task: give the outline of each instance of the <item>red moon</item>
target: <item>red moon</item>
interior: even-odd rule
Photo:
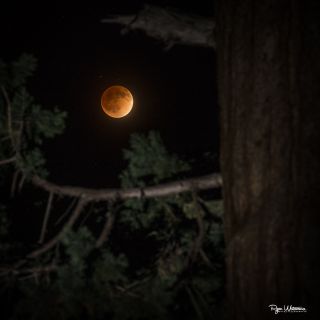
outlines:
[[[110,87],[103,92],[101,99],[101,105],[104,112],[109,116],[115,118],[121,118],[127,115],[131,110],[133,106],[133,97],[129,90],[124,87],[119,85],[115,85]]]

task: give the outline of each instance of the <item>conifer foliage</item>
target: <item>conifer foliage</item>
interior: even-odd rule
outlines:
[[[10,319],[137,319],[173,319],[182,315],[185,319],[210,319],[219,314],[223,299],[224,265],[224,249],[221,200],[213,198],[208,192],[201,193],[196,190],[160,198],[116,199],[79,204],[75,204],[78,199],[55,198],[54,194],[30,192],[29,212],[46,212],[41,230],[30,230],[42,234],[38,244],[22,244],[13,239],[10,233],[13,202],[24,182],[32,189],[32,180],[34,176],[46,177],[47,171],[41,146],[44,140],[62,134],[65,126],[66,112],[56,108],[50,109],[40,106],[27,91],[27,80],[35,71],[36,61],[31,55],[23,55],[13,63],[0,62],[0,82],[1,86],[0,109],[0,160],[1,194],[5,194],[0,203],[0,283],[1,296],[8,301],[6,312]],[[131,136],[128,149],[123,152],[127,167],[119,176],[122,188],[135,187],[141,188],[190,176],[192,168],[191,162],[183,160],[168,151],[158,133],[152,131],[145,135],[135,134]],[[45,231],[55,239],[44,250],[29,254],[44,242]],[[86,218],[75,222],[70,220],[77,207],[79,211],[78,217]],[[63,217],[58,211],[67,204],[68,208]],[[52,209],[52,200],[56,204]]]

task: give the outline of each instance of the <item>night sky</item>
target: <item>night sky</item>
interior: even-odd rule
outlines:
[[[99,7],[90,3],[82,4],[77,3],[77,7],[67,8],[53,2],[34,5],[23,8],[19,2],[1,9],[1,57],[7,61],[15,60],[22,52],[32,53],[38,59],[38,67],[35,75],[30,82],[29,89],[31,93],[40,104],[48,108],[57,106],[68,112],[65,134],[52,140],[47,140],[44,147],[50,174],[49,179],[56,183],[89,187],[107,187],[118,186],[117,176],[126,165],[122,159],[122,149],[129,147],[129,138],[132,133],[145,133],[151,130],[158,130],[169,150],[186,158],[198,158],[205,152],[218,153],[218,114],[215,78],[215,57],[213,49],[176,46],[167,52],[163,50],[165,45],[136,31],[121,36],[121,27],[117,25],[103,24],[99,21],[109,14],[136,13],[145,1],[122,1],[112,5],[107,2]],[[125,86],[133,93],[135,103],[132,112],[123,119],[113,119],[106,116],[100,106],[100,96],[107,87],[117,84]],[[199,0],[191,6],[182,1],[149,1],[148,3],[173,6],[185,12],[208,16],[213,15],[213,2],[208,0]],[[207,172],[195,169],[194,175]],[[216,169],[213,164],[211,172]]]

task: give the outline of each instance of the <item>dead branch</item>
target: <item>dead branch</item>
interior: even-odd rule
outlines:
[[[88,202],[93,201],[99,201],[122,200],[136,198],[149,198],[170,196],[193,190],[204,190],[216,188],[220,188],[222,185],[222,178],[220,174],[217,173],[211,174],[200,177],[174,181],[174,182],[159,184],[159,185],[142,188],[116,189],[93,189],[69,186],[60,186],[43,179],[35,175],[32,179],[33,184],[49,192],[51,192],[65,196],[72,197],[76,197],[85,196]]]
[[[130,30],[142,30],[149,36],[161,41],[166,45],[166,49],[170,49],[174,44],[180,44],[194,46],[199,46],[215,48],[216,45],[214,37],[215,25],[214,19],[195,15],[182,13],[175,9],[150,5],[145,5],[138,14],[126,15],[112,15],[100,21],[103,23],[121,24],[124,28],[121,33],[125,33]]]
[[[74,198],[69,205],[63,214],[59,217],[55,223],[55,227],[56,226],[67,216],[74,206],[77,200],[78,199]]]
[[[47,224],[48,222],[51,209],[53,197],[54,194],[51,192],[50,191],[46,209],[42,226],[40,236],[38,241],[40,244],[43,243],[45,235],[47,228]]]
[[[16,145],[16,153],[20,153],[21,144],[22,138],[24,127],[24,121],[22,120],[20,121],[19,122],[19,128],[17,132]]]
[[[76,207],[73,213],[68,220],[61,231],[54,237],[42,246],[34,251],[27,255],[27,258],[35,258],[51,249],[51,248],[55,246],[65,233],[68,230],[73,226],[88,201],[85,197],[80,197],[80,198]]]
[[[17,183],[19,172],[19,170],[16,170],[13,175],[12,181],[11,185],[10,196],[13,197],[15,193]]]
[[[18,192],[19,192],[21,191],[23,186],[26,179],[26,175],[22,172],[21,178],[19,184],[18,188]]]
[[[58,269],[56,265],[48,265],[46,266],[41,266],[26,268],[18,269],[7,267],[1,267],[0,270],[0,277],[9,275],[9,274],[17,276],[22,275],[26,275],[30,274],[35,275],[33,274],[49,273]]]
[[[123,294],[125,294],[134,298],[144,299],[143,298],[142,296],[138,294],[127,290],[121,286],[117,285],[116,284],[115,289],[116,289],[122,293]]]
[[[112,229],[114,223],[115,217],[114,211],[112,210],[110,210],[107,215],[105,223],[103,228],[97,241],[96,242],[96,248],[100,248],[103,244],[105,244],[108,239]]]
[[[200,206],[196,195],[194,191],[192,194],[193,200],[194,206],[195,204],[196,218],[198,229],[198,234],[194,242],[193,246],[189,255],[188,263],[189,267],[195,262],[198,255],[202,247],[203,242],[205,233],[205,231],[203,219],[203,212]]]
[[[3,165],[4,165],[15,162],[16,161],[16,157],[14,156],[12,157],[7,159],[1,160],[0,161],[0,166]]]
[[[1,90],[3,94],[7,107],[7,128],[13,150],[16,151],[15,141],[14,140],[12,126],[12,116],[11,103],[8,94],[6,90],[3,86],[1,86]]]
[[[210,268],[212,269],[214,268],[213,265],[207,255],[203,249],[204,248],[201,248],[199,253],[201,258],[202,258],[203,262]]]

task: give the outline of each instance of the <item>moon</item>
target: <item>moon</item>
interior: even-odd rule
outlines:
[[[131,93],[128,89],[123,86],[119,85],[115,85],[108,88],[103,92],[101,99],[101,105],[104,112],[109,116],[113,118],[121,118],[127,115],[131,110],[133,106],[133,97]]]

